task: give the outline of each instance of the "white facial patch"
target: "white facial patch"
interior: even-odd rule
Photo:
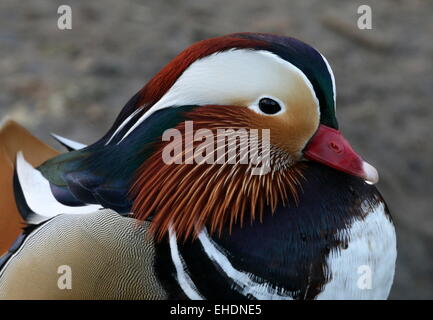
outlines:
[[[205,58],[197,60],[188,68],[184,72],[162,98],[146,112],[138,120],[122,138],[119,143],[133,131],[151,114],[160,109],[185,105],[204,105],[208,104],[223,105],[253,105],[261,96],[268,95],[274,98],[282,100],[290,95],[301,78],[310,90],[313,98],[319,109],[319,104],[312,85],[303,72],[292,64],[267,51],[246,49],[236,49],[213,54]]]

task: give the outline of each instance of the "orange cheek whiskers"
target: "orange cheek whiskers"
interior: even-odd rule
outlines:
[[[287,205],[291,202],[296,205],[298,198],[298,192],[300,184],[302,165],[288,166],[283,169],[274,170],[264,175],[251,175],[251,165],[237,162],[233,164],[211,164],[205,163],[197,164],[166,164],[161,157],[165,143],[157,143],[157,150],[141,167],[137,173],[135,182],[131,188],[130,195],[133,201],[133,211],[136,218],[142,220],[152,216],[151,231],[155,234],[156,240],[161,240],[167,233],[170,228],[175,231],[178,238],[183,240],[196,237],[203,227],[208,226],[211,233],[221,233],[223,226],[227,225],[231,228],[236,224],[243,225],[248,216],[250,223],[257,219],[261,222],[265,207],[269,206],[273,213],[279,204]],[[253,111],[240,107],[209,106],[200,108],[197,112],[192,112],[186,116],[194,121],[194,128],[209,128],[213,129],[230,126],[235,128],[250,127],[248,114],[243,114]],[[276,155],[280,152],[279,158],[273,157],[278,161],[282,161],[283,151],[273,148],[271,153]],[[185,149],[181,157],[185,160]],[[182,125],[177,127],[182,131]]]

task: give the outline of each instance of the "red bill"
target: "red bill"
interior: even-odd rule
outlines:
[[[304,150],[304,158],[321,163],[343,172],[359,177],[372,184],[378,183],[379,178],[377,170],[371,165],[362,159],[353,149],[347,140],[343,136],[340,131],[337,130],[324,125],[320,125],[318,130]]]

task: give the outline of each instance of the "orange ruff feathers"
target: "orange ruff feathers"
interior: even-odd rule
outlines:
[[[251,222],[258,218],[261,220],[265,206],[270,206],[273,213],[279,203],[287,205],[291,199],[296,203],[298,198],[299,180],[302,176],[301,171],[301,165],[282,167],[277,162],[289,160],[279,158],[283,153],[271,147],[271,172],[264,175],[251,175],[251,167],[247,164],[240,164],[238,160],[233,164],[215,164],[201,163],[185,164],[187,150],[182,149],[181,154],[176,155],[185,160],[180,164],[166,164],[163,160],[163,149],[169,142],[157,143],[157,150],[141,167],[138,172],[136,181],[132,186],[131,195],[134,200],[133,211],[136,218],[142,220],[152,216],[152,224],[151,229],[155,234],[157,240],[161,240],[171,226],[179,239],[185,240],[190,237],[196,237],[198,233],[205,226],[210,227],[210,233],[221,232],[224,225],[228,223],[231,229],[234,224],[239,223],[243,225],[244,221],[249,218]],[[195,133],[200,129],[209,129],[216,135],[217,129],[224,128],[251,128],[250,123],[257,123],[248,109],[224,106],[206,106],[186,114],[186,118],[193,121]],[[185,128],[182,122],[177,128],[182,133],[183,141],[185,141]],[[194,141],[194,151],[197,147],[202,141]],[[234,119],[244,119],[242,123]],[[213,157],[216,155],[212,154],[207,156]]]

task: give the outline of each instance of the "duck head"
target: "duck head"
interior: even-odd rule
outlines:
[[[134,215],[140,219],[152,218],[153,229],[161,239],[170,228],[183,238],[196,234],[205,226],[209,226],[212,233],[227,224],[242,223],[249,214],[251,220],[260,219],[265,206],[270,206],[273,212],[278,205],[299,201],[297,194],[301,187],[302,173],[304,161],[315,161],[373,183],[378,181],[377,171],[356,153],[338,130],[335,106],[335,80],[327,60],[315,49],[296,39],[268,34],[239,33],[201,41],[184,50],[167,65],[128,102],[111,129],[100,141],[80,152],[87,155],[85,180],[89,181],[89,172],[99,172],[97,183],[104,176],[103,186],[109,185],[108,180],[119,189],[118,176],[127,177],[121,180],[126,186]],[[189,162],[186,147],[187,121],[191,121],[195,131],[206,129],[215,137],[220,128],[269,130],[269,173],[252,176],[250,163],[243,164],[238,157],[234,163],[205,161],[211,158],[215,161],[214,153],[199,164]],[[165,151],[169,144],[182,162],[168,164],[163,161]],[[178,145],[163,137],[167,129],[177,129],[182,139]],[[205,136],[193,143],[194,148],[200,143],[203,148],[216,145],[216,140]],[[73,184],[81,178],[76,175],[78,165],[74,165],[74,172],[69,180]],[[102,167],[110,168],[105,175],[100,174]],[[102,199],[100,190],[97,198]],[[95,201],[89,197],[86,202]]]
[[[308,45],[296,39],[266,34],[240,33],[198,42],[180,54],[154,77],[140,92],[137,105],[143,108],[141,116],[121,135],[115,134],[109,138],[121,144],[156,112],[167,109],[181,109],[192,105],[184,113],[185,118],[193,121],[197,129],[240,128],[268,129],[270,133],[271,174],[253,178],[239,167],[239,161],[224,172],[223,166],[205,163],[201,165],[181,164],[171,168],[162,162],[163,145],[141,166],[132,190],[135,199],[133,208],[139,217],[149,217],[155,212],[154,223],[163,235],[170,225],[181,234],[189,234],[200,228],[210,220],[213,230],[220,228],[228,219],[231,224],[243,219],[243,211],[249,210],[254,219],[256,209],[268,204],[275,207],[279,201],[286,202],[289,194],[295,194],[301,173],[298,164],[306,160],[318,162],[373,183],[378,181],[377,171],[357,154],[339,131],[335,111],[335,80],[331,69],[325,57]],[[176,125],[185,137],[186,126]],[[217,203],[218,209],[208,203]],[[245,210],[249,202],[254,204]],[[186,157],[185,150],[181,156]]]

